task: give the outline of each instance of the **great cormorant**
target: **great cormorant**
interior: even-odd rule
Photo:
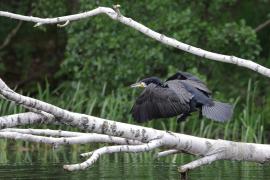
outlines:
[[[211,92],[203,82],[196,77],[189,73],[185,72],[178,72],[170,77],[163,83],[158,77],[152,77],[141,80],[137,83],[130,86],[133,87],[142,87],[145,89],[143,91],[137,99],[131,110],[133,118],[138,122],[145,122],[153,119],[173,117],[174,116],[178,116],[178,121],[184,121],[192,112],[199,111],[201,115],[213,120],[220,122],[224,122],[229,120],[233,113],[233,109],[232,105],[225,103],[214,101],[211,97]]]

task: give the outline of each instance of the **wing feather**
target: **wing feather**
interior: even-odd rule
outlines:
[[[181,81],[185,82],[190,85],[198,89],[199,90],[200,90],[208,94],[211,94],[212,93],[204,83],[190,80],[186,79],[188,80],[183,80]]]
[[[207,94],[211,95],[212,93],[205,84],[205,83],[200,80],[200,79],[193,75],[187,72],[182,72],[180,71],[175,74],[169,77],[166,81],[176,80],[180,80],[184,81],[190,85]]]
[[[167,83],[167,87],[163,87],[157,86],[153,84],[148,85],[138,98],[137,98],[135,103],[131,110],[133,118],[138,122],[144,122],[153,119],[170,117],[178,115],[184,112],[189,111],[189,102],[192,97],[190,93],[185,90],[181,83],[177,83],[173,84],[171,83]]]

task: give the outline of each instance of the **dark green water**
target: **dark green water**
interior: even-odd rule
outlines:
[[[80,179],[144,179],[179,179],[177,168],[179,164],[190,162],[192,159],[189,155],[181,156],[175,156],[158,160],[154,160],[152,157],[153,154],[147,153],[136,155],[125,154],[111,155],[105,155],[91,168],[84,171],[70,172],[65,171],[61,168],[64,164],[80,162],[83,160],[78,158],[78,152],[74,153],[73,149],[63,150],[64,149],[56,151],[50,150],[46,151],[22,152],[11,150],[7,152],[1,150],[0,167],[0,179]],[[203,179],[201,180],[218,179],[222,180],[225,179],[231,180],[248,179],[270,179],[270,168],[269,164],[261,165],[254,163],[245,163],[225,161],[220,161],[192,171],[188,174],[188,179]]]

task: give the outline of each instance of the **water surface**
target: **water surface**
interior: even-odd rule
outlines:
[[[177,168],[179,164],[190,162],[193,159],[187,155],[183,156],[181,155],[157,160],[153,159],[151,153],[145,153],[141,155],[120,154],[116,155],[105,155],[92,167],[84,171],[70,172],[64,171],[62,167],[64,164],[80,162],[83,160],[77,158],[78,152],[63,151],[57,152],[52,151],[34,152],[19,152],[12,150],[8,152],[1,152],[0,165],[0,179],[116,179],[154,179],[179,179]],[[218,179],[222,180],[225,179],[231,180],[248,179],[270,179],[270,168],[269,164],[261,165],[254,163],[245,163],[226,161],[219,161],[210,165],[191,171],[188,175],[189,179],[203,179],[201,180]]]

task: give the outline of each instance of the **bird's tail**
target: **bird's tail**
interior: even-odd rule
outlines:
[[[222,122],[224,122],[229,121],[233,114],[233,106],[229,104],[215,101],[214,100],[214,104],[210,106],[206,105],[202,106],[202,115],[206,117],[215,121]]]

